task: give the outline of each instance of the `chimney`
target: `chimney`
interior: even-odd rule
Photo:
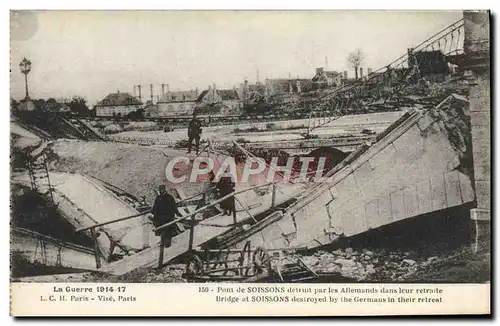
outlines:
[[[139,101],[142,101],[141,86],[142,85],[137,85],[138,89]]]
[[[153,103],[153,97],[154,99],[153,90],[153,84],[150,84],[150,93],[151,103]]]
[[[325,70],[328,71],[328,58],[329,57],[325,56]]]
[[[161,86],[162,86],[162,94],[161,95],[163,99],[165,96],[165,85],[163,82]]]
[[[217,92],[216,91],[216,85],[214,82],[213,85],[212,89],[213,95],[213,99],[215,102]]]
[[[360,78],[363,78],[363,68],[361,67],[359,68]]]
[[[133,88],[133,97],[136,98],[137,97],[136,94],[136,85],[134,85]]]
[[[170,93],[169,84],[166,85],[167,91],[167,93]]]

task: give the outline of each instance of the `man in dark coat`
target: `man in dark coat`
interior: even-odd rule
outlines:
[[[201,126],[201,122],[197,117],[197,111],[193,112],[193,117],[189,123],[188,126],[188,153],[191,153],[191,149],[193,140],[195,141],[195,145],[196,153],[198,156],[199,148],[200,138],[202,130]]]
[[[234,192],[235,190],[235,184],[230,176],[222,176],[217,184],[217,188],[219,193],[219,199]],[[236,225],[236,216],[235,201],[235,197],[231,196],[220,203],[220,207],[224,210],[224,215],[233,215],[234,222]]]
[[[176,202],[172,195],[167,193],[165,185],[160,185],[158,189],[159,194],[156,198],[151,212],[153,215],[153,223],[156,229],[157,228],[165,224],[174,220],[176,215],[181,216],[177,208]],[[171,240],[174,235],[175,237],[175,224],[172,225],[160,230],[156,231],[156,235],[161,237],[161,248],[171,246]]]

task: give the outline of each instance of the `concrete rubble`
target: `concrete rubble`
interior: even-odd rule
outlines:
[[[358,250],[354,250],[350,247],[343,249],[338,249],[331,252],[320,250],[309,256],[302,256],[301,260],[317,274],[331,274],[333,279],[337,275],[357,282],[384,281],[403,281],[413,274],[418,270],[426,267],[440,258],[436,256],[432,256],[425,258],[416,258],[409,252],[394,252],[383,250],[371,251],[366,249]],[[285,256],[275,262],[282,268],[286,264],[291,264],[296,261],[296,257],[292,256]]]

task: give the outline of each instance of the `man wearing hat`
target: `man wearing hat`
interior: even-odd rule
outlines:
[[[153,223],[156,229],[157,228],[170,222],[174,220],[176,215],[181,216],[177,208],[176,202],[172,195],[167,193],[165,185],[160,185],[158,188],[158,194],[156,198],[151,212],[153,215]],[[155,232],[155,235],[161,236],[161,248],[171,246],[171,240],[174,235],[175,237],[175,224],[171,225]]]

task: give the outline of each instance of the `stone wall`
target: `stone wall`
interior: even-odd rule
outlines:
[[[477,202],[477,208],[471,210],[471,218],[475,220],[490,221],[491,191],[490,164],[491,158],[490,154],[491,146],[490,124],[491,118],[490,113],[491,109],[490,76],[490,34],[489,13],[485,11],[464,11],[464,23],[465,35],[464,48],[467,59],[467,65],[465,69],[469,70],[469,88],[472,142],[474,165],[474,173]]]

